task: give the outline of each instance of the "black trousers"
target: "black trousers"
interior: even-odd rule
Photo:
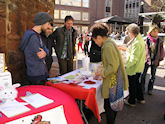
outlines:
[[[62,75],[69,72],[73,71],[73,59],[58,59],[59,67],[60,71],[60,75]]]
[[[136,101],[135,100],[137,97],[137,100],[144,100],[144,97],[142,89],[142,85],[139,81],[140,79],[141,73],[137,73],[134,75],[130,75],[132,76],[128,75],[129,85],[129,97],[128,102],[131,104],[135,104]]]
[[[147,72],[149,67],[151,67],[151,74],[150,79],[148,85],[148,90],[153,90],[153,86],[154,84],[156,71],[157,67],[154,65],[149,65],[146,63],[145,62],[145,67],[141,77],[141,80],[143,92],[145,92],[145,83]]]
[[[117,111],[114,111],[111,109],[109,99],[104,99],[104,107],[106,115],[107,120],[107,124],[115,124],[115,120],[117,113]]]
[[[45,61],[47,66],[48,72],[49,72],[52,66],[53,60],[53,58],[51,57],[46,57],[46,60]]]

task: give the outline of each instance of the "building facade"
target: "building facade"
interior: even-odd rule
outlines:
[[[147,12],[156,12],[165,11],[165,0],[125,0],[124,15],[124,17],[129,18],[135,21],[139,20],[138,19],[138,13],[140,12],[140,8],[142,1],[144,4],[143,6],[145,14]]]
[[[140,11],[140,6],[141,0],[125,0],[124,11],[124,16],[125,18],[129,18],[136,22],[138,19],[138,14]]]
[[[117,15],[121,17],[124,17],[124,2],[125,4],[124,0],[111,0],[111,6],[110,15],[112,16]]]
[[[110,15],[111,4],[111,0],[106,0],[106,4],[105,8],[106,6],[105,17],[110,17],[111,13]]]
[[[152,11],[150,12],[159,11],[157,12],[161,11],[165,11],[165,0],[144,0],[147,5],[148,3],[148,7],[146,8],[148,12],[149,10],[149,12]]]
[[[94,24],[94,21],[105,17],[106,11],[106,7],[105,1],[107,0],[55,0],[55,4],[54,17],[55,25],[58,26],[62,26],[64,23],[64,19],[66,15],[70,15],[73,16],[74,20],[74,26],[78,31],[80,33],[84,33],[88,31],[90,26]]]

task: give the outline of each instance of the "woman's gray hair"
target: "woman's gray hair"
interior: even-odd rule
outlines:
[[[134,34],[134,35],[138,35],[140,31],[140,29],[138,25],[133,23],[131,24],[130,24],[126,27],[126,31],[127,31]]]

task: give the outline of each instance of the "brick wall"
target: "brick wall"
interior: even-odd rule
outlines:
[[[124,0],[112,0],[111,3],[112,3],[111,6],[111,16],[117,15],[121,17],[124,17],[124,7],[125,3],[124,5]]]
[[[5,52],[6,56],[6,63],[8,67],[8,70],[11,72],[12,76],[13,82],[24,82],[22,85],[26,84],[25,71],[24,57],[22,52],[20,52],[19,47],[22,37],[26,29],[28,29],[32,28],[33,24],[33,19],[34,15],[38,12],[43,11],[50,13],[53,17],[54,9],[54,0],[0,0],[0,23],[1,27],[0,34],[0,52]]]
[[[105,0],[90,0],[90,10],[89,8],[90,14],[90,25],[91,27],[94,23],[94,21],[101,19],[105,17],[105,12],[106,12],[105,8],[106,10],[105,4]]]

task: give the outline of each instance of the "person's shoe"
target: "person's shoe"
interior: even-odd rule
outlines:
[[[137,100],[137,102],[141,104],[145,104],[146,103],[145,100]]]
[[[137,106],[135,104],[131,104],[126,100],[124,100],[124,103],[129,106],[133,107]]]
[[[152,95],[152,90],[148,90],[148,95]]]

